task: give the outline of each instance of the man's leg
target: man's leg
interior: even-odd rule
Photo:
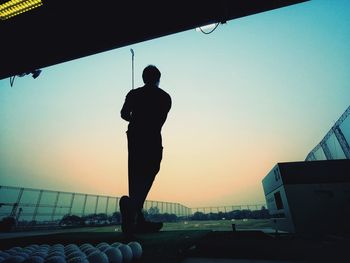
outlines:
[[[157,150],[150,149],[142,155],[137,163],[138,165],[134,174],[129,177],[129,197],[134,201],[136,211],[138,215],[142,214],[143,205],[150,190],[157,174],[159,172],[161,159],[162,159],[162,148],[155,149]]]
[[[135,221],[140,226],[140,223],[145,223],[142,211],[145,200],[151,188],[156,175],[160,168],[160,163],[162,159],[162,155],[163,149],[161,145],[161,137],[155,135],[154,140],[145,137],[141,135],[135,136],[135,134],[128,133],[128,176],[129,194],[128,209],[126,209],[131,216],[124,217],[124,221],[128,220],[127,225],[135,226]],[[156,228],[158,230],[163,226],[158,224]],[[154,232],[152,231],[140,231],[143,232]],[[153,228],[148,225],[149,230]],[[145,228],[143,224],[141,228]],[[134,220],[137,218],[137,221]]]
[[[136,169],[135,176],[129,177],[129,194],[135,206],[136,218],[136,225],[135,232],[154,232],[159,231],[163,224],[161,223],[156,223],[146,222],[146,221],[142,212],[143,206],[147,196],[151,188],[155,178],[160,168],[160,163],[162,159],[162,147],[160,146],[156,147],[145,147],[146,151],[140,151],[141,155],[138,155],[138,159],[137,163],[138,165]]]
[[[119,202],[121,217],[122,225],[122,229],[123,233],[129,236],[134,232],[134,228],[136,216],[136,210],[134,201],[131,197],[135,186],[135,178],[137,178],[139,172],[138,167],[140,167],[140,158],[138,158],[137,145],[135,137],[128,133],[127,132],[128,146],[128,176],[129,196],[122,196]]]

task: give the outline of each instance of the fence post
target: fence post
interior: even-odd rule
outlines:
[[[97,213],[97,209],[98,205],[99,197],[100,196],[96,195],[96,199],[95,210],[94,214],[96,215]]]
[[[55,214],[57,206],[57,205],[59,198],[60,192],[57,192],[56,197],[54,204],[53,211],[51,215],[51,221],[55,220],[54,219]]]
[[[11,212],[11,216],[16,217],[18,207],[23,194],[24,188],[20,188],[20,189],[16,202],[13,207],[12,211]]]
[[[109,195],[107,198],[106,205],[105,213],[107,216],[108,211],[109,197],[110,199]]]
[[[72,194],[69,210],[69,215],[71,215],[73,204],[75,196],[75,193],[72,193]]]
[[[115,211],[116,213],[118,210],[118,197],[116,197]]]
[[[35,208],[32,219],[32,221],[35,221],[38,211],[38,210],[41,200],[43,192],[43,190],[40,190],[39,194]]]
[[[85,211],[87,199],[88,195],[86,194],[85,193],[84,204],[83,202],[82,216],[84,216],[85,215]]]

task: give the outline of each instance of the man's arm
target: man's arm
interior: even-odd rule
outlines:
[[[121,118],[129,122],[130,122],[132,113],[130,97],[129,92],[127,95],[124,103],[120,113],[121,113]]]
[[[167,118],[168,114],[168,113],[170,110],[172,106],[172,101],[170,95],[168,95],[166,101],[163,114],[162,114],[160,122],[163,125],[164,124]]]

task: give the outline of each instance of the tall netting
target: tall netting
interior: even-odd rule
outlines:
[[[114,213],[119,212],[119,197],[97,195],[46,190],[5,186],[0,186],[0,219],[9,216],[16,217],[19,221],[48,223],[60,221],[66,215],[86,216],[99,214],[111,217]],[[184,216],[189,216],[191,213],[191,209],[181,204],[177,203],[147,200],[144,205],[144,209],[149,212],[174,214],[179,217]]]
[[[166,202],[156,201],[147,200],[144,205],[144,210],[145,210],[151,213],[170,214],[174,214],[180,217],[185,216],[190,216],[191,214],[191,209],[181,204],[177,203]]]
[[[266,208],[266,204],[251,204],[249,205],[240,205],[224,206],[220,206],[202,207],[192,208],[192,213],[200,212],[205,214],[210,213],[226,213],[234,211],[248,210],[253,211],[264,209]]]
[[[97,216],[99,221],[107,220],[119,213],[119,203],[120,197],[107,196],[68,192],[16,187],[6,186],[0,186],[0,219],[10,216],[15,217],[23,224],[58,224],[64,216],[72,215],[80,217],[91,218],[87,220],[96,220]],[[144,207],[144,211],[151,215],[164,214],[175,215],[179,218],[187,218],[192,216],[197,212],[211,214],[215,214],[229,213],[233,211],[256,211],[266,208],[265,204],[221,206],[190,208],[179,203],[150,200],[146,200]]]

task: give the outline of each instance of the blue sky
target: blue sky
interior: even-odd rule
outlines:
[[[120,118],[119,113],[126,94],[131,88],[131,47],[135,52],[135,86],[142,86],[141,75],[143,68],[149,64],[155,64],[162,73],[160,86],[172,96],[173,106],[163,129],[164,157],[161,170],[149,195],[149,199],[178,202],[192,207],[201,206],[261,203],[265,201],[261,181],[276,162],[304,160],[309,151],[317,144],[349,105],[350,99],[349,77],[350,65],[350,2],[345,0],[314,0],[309,2],[229,21],[208,35],[191,30],[109,51],[42,69],[41,75],[35,80],[30,77],[16,78],[14,86],[10,87],[9,79],[0,80],[0,181],[2,185],[20,186],[121,196],[127,192],[127,153],[125,132],[128,124]]]

